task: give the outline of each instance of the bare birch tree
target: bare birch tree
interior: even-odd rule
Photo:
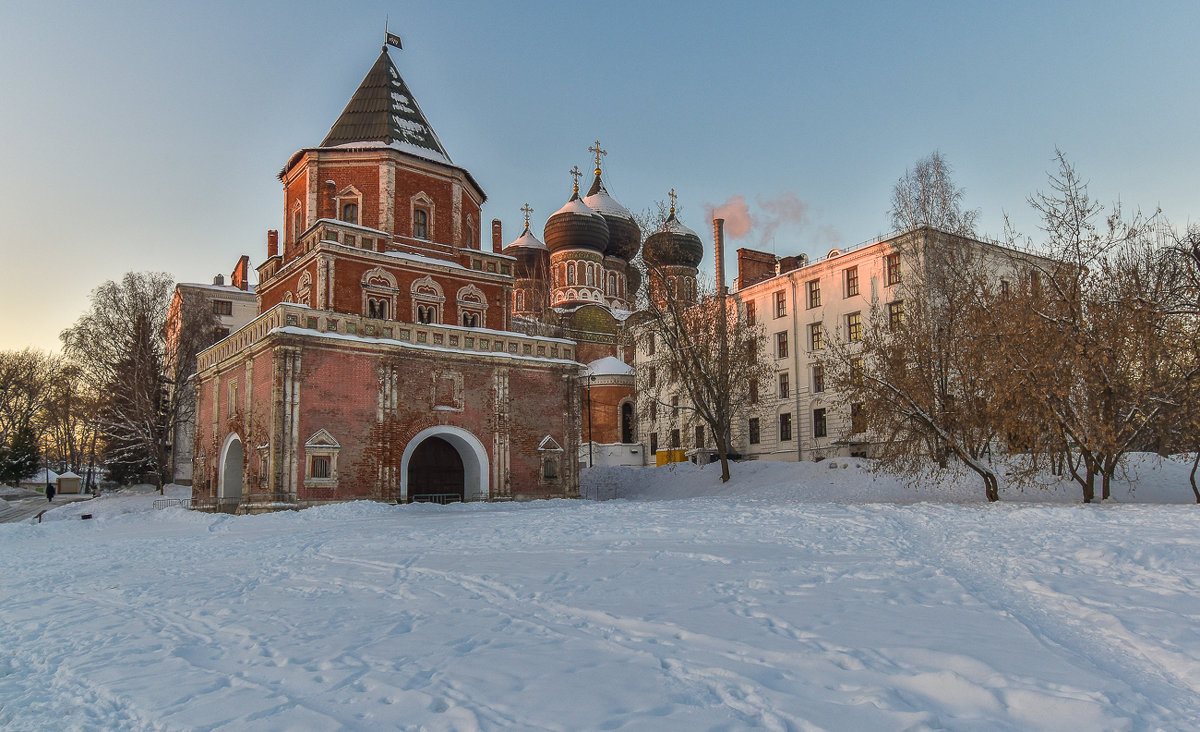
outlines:
[[[926,226],[946,232],[963,236],[973,236],[975,220],[980,212],[976,209],[966,209],[962,208],[963,189],[955,186],[951,178],[952,168],[939,151],[935,151],[917,161],[913,169],[907,170],[894,186],[889,214],[893,229],[900,231]]]

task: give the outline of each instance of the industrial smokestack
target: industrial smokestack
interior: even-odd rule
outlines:
[[[716,261],[716,278],[717,292],[718,296],[722,296],[726,294],[725,276],[724,269],[724,237],[723,232],[724,218],[714,218],[713,222],[714,228],[715,251]]]
[[[493,252],[499,253],[503,250],[502,229],[502,225],[501,220],[497,218],[492,220],[492,242]]]

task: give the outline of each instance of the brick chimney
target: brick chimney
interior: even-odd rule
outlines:
[[[735,283],[735,289],[739,290],[776,275],[776,256],[770,253],[740,247],[737,251],[738,257],[738,277]]]
[[[268,230],[267,235],[267,241],[268,257],[274,257],[279,255],[278,235],[278,230]]]
[[[242,255],[234,269],[231,275],[231,284],[241,290],[248,291],[249,285],[249,259],[248,255]]]
[[[500,253],[503,248],[502,225],[501,219],[492,219],[492,244],[493,252]]]

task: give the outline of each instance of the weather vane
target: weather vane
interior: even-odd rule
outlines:
[[[398,35],[390,33],[388,29],[388,16],[385,15],[385,43],[382,50],[386,51],[388,45],[390,45],[402,50],[402,44],[401,39]]]
[[[601,156],[607,155],[607,151],[600,148],[600,143],[597,139],[593,146],[588,148],[589,152],[595,153],[595,172],[598,176],[601,171]]]
[[[525,225],[525,229],[528,230],[529,228],[530,218],[533,211],[532,207],[526,202],[520,210],[524,211]]]
[[[574,180],[574,188],[577,193],[579,180],[582,174],[579,170],[576,164],[569,172]]]

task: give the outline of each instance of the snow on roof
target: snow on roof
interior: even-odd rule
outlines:
[[[83,477],[78,475],[71,471],[58,475],[59,478],[77,479],[81,479]]]
[[[697,233],[679,221],[673,213],[658,231],[669,232],[680,234],[689,234],[694,237],[699,238]]]
[[[332,146],[336,149],[378,149],[389,148],[432,161],[454,166],[453,162],[442,152],[409,142],[396,140],[390,142],[378,141],[364,141],[350,142]]]
[[[564,206],[550,216],[552,217],[564,213],[573,213],[583,215],[600,216],[601,214],[594,210],[578,198],[571,198]]]
[[[399,252],[384,252],[385,255],[394,258],[421,263],[436,265],[459,269],[468,269],[460,263],[422,255]]]
[[[243,290],[237,287],[230,285],[217,285],[209,283],[179,283],[178,286],[220,291],[230,294],[234,294],[255,295],[255,285],[249,285],[247,290]]]
[[[630,375],[634,373],[634,368],[620,360],[612,356],[608,356],[591,362],[587,365],[587,375],[594,376],[617,375]]]
[[[524,233],[517,239],[505,247],[506,249],[510,247],[525,247],[535,249],[547,250],[546,245],[533,234],[529,229],[525,229]]]
[[[328,218],[320,218],[309,229],[324,223],[333,224],[343,227],[349,228],[390,238],[392,235],[385,231],[341,220]]]
[[[586,205],[597,212],[618,218],[633,219],[632,214],[622,205],[610,196],[602,186],[598,192],[587,196],[582,200]]]
[[[369,337],[308,329],[297,326],[281,326],[271,329],[267,334],[285,334],[318,337],[369,344],[378,344],[397,345],[410,349],[471,356],[491,356],[520,361],[556,364],[563,364],[579,366],[578,362],[568,359],[515,354],[504,351],[490,351],[462,349],[411,343],[396,339]],[[538,340],[563,342],[562,339],[538,338]],[[516,335],[527,338],[522,334],[507,333],[509,336]],[[483,331],[485,329],[463,329]]]

